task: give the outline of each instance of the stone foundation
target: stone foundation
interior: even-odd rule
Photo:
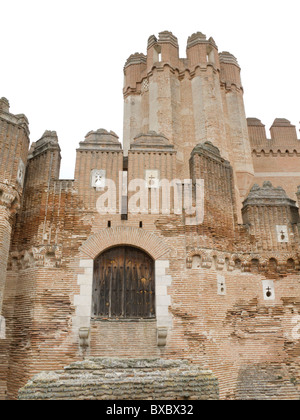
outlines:
[[[83,361],[74,363],[67,367],[63,371],[43,372],[35,376],[19,393],[19,400],[155,400],[215,400],[219,399],[218,381],[213,375],[211,371],[203,371],[199,365],[194,365],[186,361],[154,359],[122,359],[90,358]]]

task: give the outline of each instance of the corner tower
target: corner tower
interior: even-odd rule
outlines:
[[[29,136],[28,121],[24,114],[16,115],[10,113],[9,101],[5,98],[1,98],[0,101],[0,317],[2,314],[3,295],[5,286],[7,263],[11,240],[13,217],[19,208],[22,195],[29,144]]]

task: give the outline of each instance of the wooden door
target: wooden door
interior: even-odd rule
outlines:
[[[93,315],[103,318],[110,319],[151,318],[155,317],[155,291],[154,268],[154,262],[150,256],[137,248],[123,246],[110,249],[102,254],[95,260],[94,267],[93,300]]]

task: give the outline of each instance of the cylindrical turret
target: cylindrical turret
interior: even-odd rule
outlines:
[[[193,76],[191,80],[194,117],[195,135],[195,143],[209,141],[219,148],[222,155],[227,159],[228,155],[226,140],[226,134],[224,120],[224,115],[220,88],[219,73],[219,63],[217,46],[211,37],[208,41],[205,35],[199,32],[188,37],[187,50],[187,56],[189,65],[189,69],[193,72]]]
[[[179,64],[179,47],[177,38],[169,31],[160,32],[158,41],[155,36],[150,37],[148,41],[147,69],[148,75],[147,84],[147,93],[142,99],[142,120],[144,123],[141,131],[153,131],[164,134],[173,144],[176,131],[179,124],[179,112],[178,105],[180,101],[180,84],[177,73]]]
[[[142,122],[141,121],[141,81],[143,76],[146,72],[146,57],[144,54],[136,53],[129,57],[124,67],[124,108],[123,131],[123,142],[124,152],[126,156],[130,147],[130,144],[134,138],[140,131]]]
[[[179,54],[179,48],[178,41],[177,37],[172,34],[173,33],[168,31],[164,31],[159,33],[158,44],[160,46],[161,54],[161,61],[163,62],[170,63],[172,67],[176,67],[178,66]]]
[[[205,35],[200,32],[192,34],[188,39],[187,46],[187,56],[189,63],[190,69],[194,68],[198,65],[205,68],[209,64],[214,64],[218,70],[220,66],[219,61],[218,50],[217,46],[214,40],[210,37],[208,41]]]
[[[158,43],[158,42],[157,38],[153,35],[149,37],[147,47],[147,73],[152,70],[153,65],[161,61],[161,47]]]
[[[228,141],[229,159],[232,163],[235,171],[236,180],[241,200],[246,196],[253,180],[254,172],[251,153],[251,149],[245,112],[243,97],[243,91],[240,74],[240,67],[235,57],[228,52],[223,52],[219,54],[220,60],[220,65],[221,71],[220,76],[223,98]]]
[[[221,82],[225,83],[227,88],[231,88],[231,85],[235,85],[238,89],[242,88],[240,73],[241,70],[236,58],[231,53],[227,52],[223,52],[219,54],[221,74],[220,76]]]

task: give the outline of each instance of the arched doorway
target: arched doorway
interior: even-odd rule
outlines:
[[[94,317],[99,317],[105,319],[122,319],[155,318],[155,279],[154,260],[147,254],[143,251],[137,248],[129,246],[119,246],[110,249],[104,252],[97,257],[94,262],[93,293],[92,313]]]

